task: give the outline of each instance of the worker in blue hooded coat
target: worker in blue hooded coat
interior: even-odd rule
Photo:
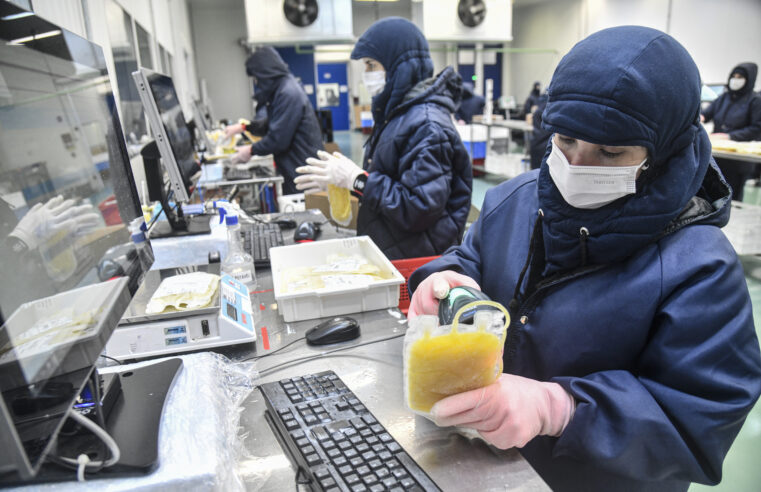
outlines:
[[[461,102],[455,113],[455,118],[464,122],[465,123],[471,123],[474,115],[483,114],[485,104],[485,100],[482,96],[475,94],[473,84],[465,81],[462,85],[462,95]]]
[[[509,308],[510,319],[504,350],[504,372],[493,385],[446,397],[431,408],[437,424],[475,428],[485,440],[501,448],[516,447],[553,490],[686,491],[691,481],[716,485],[722,478],[722,461],[761,391],[761,360],[743,268],[720,227],[728,222],[731,193],[711,156],[710,142],[699,122],[701,78],[689,53],[668,34],[636,25],[601,30],[576,44],[558,65],[551,81],[543,122],[554,134],[540,167],[487,191],[482,212],[460,246],[414,272],[409,281],[413,294],[409,316],[436,313],[438,302],[454,284],[472,285]]]
[[[308,160],[309,165],[298,169],[297,188],[307,193],[324,190],[330,183],[353,191],[361,198],[357,222],[357,235],[369,235],[390,260],[441,254],[451,246],[460,243],[469,211],[472,186],[472,173],[469,156],[452,122],[452,115],[460,98],[461,78],[450,66],[432,78],[433,66],[427,42],[418,28],[408,20],[391,17],[376,22],[360,37],[351,54],[352,59],[364,59],[366,67],[363,80],[372,96],[373,130],[365,146],[363,170],[343,155],[322,153]]]
[[[748,62],[739,64],[731,70],[727,85],[727,90],[709,105],[701,114],[701,120],[705,122],[714,121],[714,133],[709,137],[716,139],[739,141],[761,140],[761,96],[752,92],[756,82],[758,69],[757,64]],[[733,190],[733,200],[742,201],[744,184],[751,177],[759,173],[761,166],[730,159],[717,159],[717,163],[722,171]]]
[[[278,53],[271,47],[260,47],[246,60],[246,71],[255,81],[255,98],[258,104],[265,104],[267,109],[266,131],[260,130],[261,120],[257,120],[257,133],[264,133],[263,138],[254,144],[240,147],[235,157],[236,161],[243,162],[248,161],[252,155],[264,155],[273,154],[277,170],[284,177],[283,190],[285,194],[299,193],[294,186],[295,169],[304,164],[306,158],[314,155],[318,150],[323,148],[320,126],[312,106],[305,92]]]

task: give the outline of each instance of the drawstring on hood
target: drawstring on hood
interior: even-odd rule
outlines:
[[[529,242],[529,248],[527,256],[514,290],[513,296],[508,305],[509,312],[513,317],[520,304],[521,294],[521,287],[530,265],[532,265],[534,256],[536,256],[537,245],[542,242],[541,236],[542,234],[542,220],[544,213],[541,208],[537,211],[537,216],[533,227]],[[526,291],[531,290],[527,287]]]
[[[589,235],[589,232],[587,228],[582,226],[579,231],[580,240],[581,262],[581,267],[586,266],[587,262],[587,256],[588,252],[587,247],[587,239]]]

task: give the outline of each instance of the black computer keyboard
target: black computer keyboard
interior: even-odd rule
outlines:
[[[297,478],[306,479],[313,490],[336,491],[436,491],[440,490],[332,370],[260,385],[267,409],[265,415],[283,448],[299,471]]]
[[[256,267],[270,267],[270,258],[269,249],[272,247],[285,245],[280,228],[277,224],[259,223],[241,225],[241,234],[243,238],[243,245],[244,251],[248,252],[253,258]]]
[[[245,169],[227,168],[224,173],[225,179],[231,181],[235,180],[239,180],[252,179],[253,175],[251,171]]]

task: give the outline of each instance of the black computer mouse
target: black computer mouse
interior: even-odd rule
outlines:
[[[296,229],[294,233],[294,242],[306,242],[313,241],[319,236],[320,232],[320,225],[314,222],[309,221],[305,221],[300,223]]]
[[[312,345],[323,345],[348,341],[359,337],[360,333],[359,323],[355,319],[348,317],[336,317],[324,321],[306,332],[305,336],[307,344]]]

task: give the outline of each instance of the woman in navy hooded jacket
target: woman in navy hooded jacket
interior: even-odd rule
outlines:
[[[433,78],[433,67],[427,42],[418,28],[408,20],[391,17],[376,22],[358,40],[351,55],[352,59],[364,59],[367,69],[362,79],[372,95],[373,131],[365,147],[364,170],[340,154],[317,153],[320,158],[307,159],[308,165],[296,170],[303,175],[296,178],[297,188],[307,193],[324,190],[329,183],[354,191],[361,199],[357,224],[357,235],[369,235],[390,260],[441,254],[449,247],[460,243],[470,206],[472,183],[472,174],[469,156],[452,122],[452,115],[460,98],[461,78],[449,67]]]
[[[246,73],[255,79],[255,98],[258,104],[265,104],[267,109],[266,129],[261,127],[261,120],[257,120],[254,130],[259,134],[265,134],[261,140],[251,145],[240,147],[235,160],[246,162],[253,155],[261,155],[274,154],[275,164],[279,173],[284,177],[283,190],[285,194],[297,193],[294,183],[295,169],[304,163],[305,159],[323,148],[321,130],[313,108],[305,92],[290,72],[287,66],[278,53],[271,47],[260,47],[246,61]]]
[[[714,121],[714,133],[710,135],[712,139],[727,139],[737,141],[744,141],[761,140],[761,97],[753,92],[757,76],[758,68],[755,63],[742,63],[733,68],[728,79],[727,90],[708,106],[701,114],[701,121]],[[728,159],[716,159],[719,166],[733,190],[733,199],[741,201],[743,197],[743,188],[746,180],[754,175],[758,175],[760,166]]]
[[[476,428],[484,439],[500,448],[517,447],[553,490],[687,490],[690,482],[719,483],[724,456],[761,391],[761,360],[743,268],[720,228],[729,220],[730,191],[712,158],[708,136],[699,124],[700,82],[698,70],[687,51],[667,34],[646,27],[626,26],[599,31],[578,43],[560,62],[551,81],[542,123],[553,134],[541,167],[489,190],[480,215],[460,246],[414,272],[409,282],[414,295],[409,316],[434,313],[438,302],[451,286],[463,284],[480,287],[488,296],[509,307],[511,316],[503,356],[505,373],[491,386],[447,397],[432,407],[437,424]]]

